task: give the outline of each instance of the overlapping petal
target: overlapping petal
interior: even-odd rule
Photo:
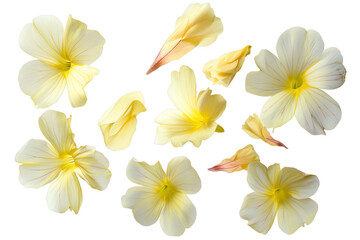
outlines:
[[[268,169],[261,163],[257,161],[254,161],[249,164],[248,168],[248,172],[247,181],[250,187],[255,191],[259,193],[266,194],[268,193],[271,188],[271,181],[269,180],[268,173]]]
[[[161,184],[165,176],[165,173],[161,166],[161,165],[158,161],[155,165],[150,165],[145,162],[139,162],[134,159],[132,159],[129,163],[126,170],[127,176],[131,181],[137,184],[149,187],[156,186]]]
[[[223,113],[226,107],[226,101],[222,96],[217,94],[213,95],[212,94],[212,90],[208,89],[200,92],[198,98],[198,110],[205,122],[212,122],[217,120]]]

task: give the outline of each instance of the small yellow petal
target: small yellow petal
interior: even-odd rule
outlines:
[[[244,47],[243,49],[224,54],[220,58],[211,61],[205,64],[203,71],[208,79],[212,81],[215,84],[221,84],[226,87],[228,87],[238,71],[240,71],[245,60],[245,57],[250,54],[251,45]]]
[[[216,17],[213,10],[208,3],[204,4],[192,4],[187,8],[182,16],[177,19],[175,31],[172,34],[166,41],[147,73],[149,74],[161,66],[169,62],[180,58],[193,49],[198,46],[207,46],[214,42],[219,34],[223,32],[223,26],[220,19]]]

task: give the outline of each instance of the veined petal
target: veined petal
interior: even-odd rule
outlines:
[[[155,165],[150,165],[145,162],[138,162],[134,159],[132,159],[129,163],[126,170],[127,176],[134,183],[148,187],[156,187],[160,185],[165,177],[165,173],[161,166],[161,165],[158,161]]]
[[[109,182],[111,177],[111,173],[108,169],[109,163],[106,157],[101,153],[95,150],[95,148],[90,146],[86,146],[84,147],[80,147],[73,155],[77,167],[76,171],[80,177],[88,183],[91,187],[102,191],[106,188]]]
[[[73,167],[68,168],[64,169],[60,176],[56,180],[50,187],[47,194],[47,203],[49,208],[54,211],[60,213],[65,213],[68,209],[73,210],[76,215],[79,211],[82,201],[82,192],[80,184]]]
[[[296,199],[289,196],[289,199],[281,204],[278,211],[278,220],[279,226],[284,233],[290,234],[294,233],[297,229],[305,224],[309,225],[314,219],[318,209],[316,202],[309,198],[305,199]]]
[[[45,141],[32,139],[27,142],[17,153],[15,157],[15,161],[22,164],[19,168],[20,171],[19,178],[20,181],[25,187],[38,188],[51,182],[58,176],[61,171],[61,166],[65,163],[59,159],[58,152],[49,144]]]
[[[87,100],[85,92],[83,88],[91,81],[94,75],[98,74],[99,71],[96,69],[88,66],[72,65],[68,73],[67,74],[66,79],[68,91],[69,98],[72,106],[75,107],[79,107],[83,106],[86,102]]]
[[[335,128],[339,122],[341,118],[342,113],[340,107],[336,101],[327,94],[321,90],[316,88],[306,88],[300,93],[297,106],[296,113],[295,112],[296,118],[302,127],[310,133],[314,135],[325,134],[325,130],[330,130]]]
[[[290,120],[294,116],[297,103],[297,99],[296,95],[294,91],[283,91],[276,94],[269,99],[265,104],[262,110],[261,115],[261,119],[264,124],[265,128],[275,128],[279,127],[283,125]]]
[[[181,193],[175,193],[170,201],[166,202],[166,203],[160,218],[160,224],[163,230],[167,235],[174,236],[179,236],[183,234],[186,228],[190,228],[195,221],[196,217],[196,210],[193,204],[185,194]]]
[[[123,207],[132,209],[134,217],[138,223],[142,225],[147,226],[154,224],[158,219],[164,206],[164,202],[160,197],[160,195],[156,193],[153,189],[144,187],[133,187],[128,189],[125,195],[121,199]]]
[[[203,91],[200,92],[198,98],[198,108],[199,112],[204,119],[205,121],[210,122],[215,121],[221,116],[224,111],[226,107],[226,101],[222,96],[217,94],[213,95],[211,94],[212,92],[213,91],[208,88],[207,90]]]
[[[62,58],[61,56],[63,35],[63,28],[62,24],[59,19],[54,16],[45,15],[34,18],[33,23],[27,24],[23,29],[20,35],[20,46],[25,52],[34,57],[42,61],[55,65],[57,65]]]
[[[346,70],[343,64],[343,58],[340,52],[337,48],[327,48],[323,53],[318,62],[311,66],[306,72],[304,77],[307,83],[313,87],[317,88],[328,89],[335,89],[343,85],[345,81]]]
[[[270,229],[274,221],[276,214],[277,208],[276,204],[271,197],[254,192],[255,193],[248,194],[245,198],[241,207],[240,214],[241,218],[248,220],[248,225],[256,231],[260,233],[266,234]]]
[[[166,174],[168,179],[175,188],[185,193],[192,194],[196,193],[200,190],[201,186],[201,181],[195,169],[191,165],[190,160],[185,157],[175,157],[168,163]]]
[[[56,103],[65,89],[66,83],[63,73],[57,68],[53,66],[48,65],[40,61],[35,60],[24,64],[19,73],[19,82],[21,90],[27,95],[31,96],[32,99],[37,107],[44,108],[48,107]]]
[[[272,186],[278,186],[279,184],[279,176],[281,171],[280,169],[280,165],[277,163],[274,164],[268,167],[267,172],[268,178]]]
[[[92,30],[88,30],[86,24],[80,21],[73,19],[71,15],[70,15],[66,26],[64,40],[64,51],[70,61],[80,65],[89,65],[92,63],[101,55],[105,41],[105,39],[96,31]]]
[[[255,191],[259,193],[265,194],[268,193],[271,188],[272,187],[271,182],[268,176],[268,169],[263,164],[258,161],[252,161],[248,166],[248,170],[247,180],[250,187]]]
[[[48,110],[44,113],[43,113],[39,119],[39,126],[43,134],[46,138],[59,153],[60,154],[67,154],[76,147],[76,146],[73,140],[74,134],[72,133],[70,125],[71,121],[71,117],[67,120],[65,114],[56,111]]]

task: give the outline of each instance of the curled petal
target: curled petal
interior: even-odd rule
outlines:
[[[213,95],[212,90],[208,89],[200,92],[198,98],[198,106],[199,112],[202,116],[205,122],[209,122],[216,121],[223,113],[226,107],[226,101],[222,96],[217,94]]]
[[[145,162],[139,162],[134,159],[132,159],[129,163],[126,170],[127,176],[131,181],[137,184],[149,187],[157,186],[160,185],[165,177],[165,173],[160,163],[158,161],[155,165],[150,165]]]

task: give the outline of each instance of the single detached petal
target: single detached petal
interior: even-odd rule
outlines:
[[[147,73],[148,74],[154,71],[161,66],[169,62],[180,58],[193,49],[198,46],[207,46],[214,42],[219,34],[223,31],[223,26],[220,19],[216,17],[213,10],[208,3],[204,4],[190,4],[182,16],[177,19],[175,31],[172,34],[166,41]]]
[[[181,193],[175,193],[172,197],[171,201],[166,202],[165,206],[160,218],[160,224],[163,230],[167,235],[174,236],[179,236],[183,234],[186,228],[190,228],[195,221],[196,217],[196,210],[193,204],[185,194]]]
[[[273,146],[281,146],[287,148],[284,144],[279,141],[274,139],[270,134],[268,130],[264,127],[259,118],[255,113],[253,116],[249,116],[242,128],[248,135],[256,139],[261,139],[267,143]]]
[[[121,199],[123,207],[132,209],[134,217],[138,223],[142,225],[147,226],[154,224],[158,219],[161,213],[164,206],[164,202],[156,192],[154,189],[143,187],[133,187],[128,189],[125,195]]]
[[[100,190],[104,190],[107,186],[109,182],[111,177],[111,173],[108,169],[109,165],[107,158],[101,153],[95,150],[95,148],[90,146],[86,146],[84,147],[80,147],[73,155],[77,167],[76,171],[80,177],[88,183],[92,188]]]
[[[279,127],[283,125],[290,120],[294,116],[296,108],[297,103],[297,99],[296,94],[292,91],[283,91],[276,94],[267,101],[264,106],[261,113],[261,119],[263,123],[266,128],[275,128]]]
[[[246,196],[241,207],[240,214],[241,218],[248,220],[248,225],[256,231],[260,233],[266,234],[270,229],[274,221],[276,214],[277,208],[276,204],[271,197],[257,193],[251,193]]]
[[[49,208],[54,211],[60,213],[64,213],[69,209],[73,211],[77,214],[79,210],[82,203],[82,192],[80,184],[73,167],[68,168],[64,169],[60,176],[56,180],[50,187],[47,194],[47,203]]]
[[[310,133],[314,135],[325,134],[325,130],[330,130],[335,128],[339,122],[341,118],[342,113],[339,105],[336,101],[327,94],[321,90],[316,88],[305,88],[300,94],[295,115],[296,115],[296,118],[302,127]]]
[[[127,176],[134,183],[148,187],[156,187],[160,185],[165,177],[165,173],[161,166],[161,165],[158,161],[155,165],[150,165],[145,162],[139,162],[134,159],[132,159],[129,163],[126,170]]]
[[[201,186],[201,181],[195,169],[191,165],[190,160],[185,157],[175,157],[168,163],[166,174],[169,182],[177,189],[183,192],[188,194],[192,194],[196,193],[200,190]]]
[[[278,220],[279,226],[284,233],[290,234],[294,233],[299,227],[304,226],[304,224],[309,225],[314,219],[318,209],[316,202],[309,198],[305,199],[297,199],[290,197],[289,199],[280,205],[278,212]]]
[[[211,61],[205,64],[203,71],[208,79],[212,81],[215,84],[221,84],[227,88],[235,76],[237,72],[239,72],[245,60],[245,57],[250,54],[251,45],[244,47],[243,49],[227,53],[223,55],[219,58]]]
[[[328,89],[335,89],[343,85],[345,81],[346,70],[343,64],[343,58],[340,52],[337,48],[327,48],[323,53],[318,62],[311,66],[306,72],[304,77],[307,83],[313,87],[317,88]]]
[[[139,113],[146,111],[144,104],[144,100],[143,96],[141,92],[133,92],[127,94],[123,96],[110,108],[106,111],[99,121],[99,125],[101,129],[104,139],[106,145],[109,149],[114,150],[119,150],[127,148],[130,144],[133,135],[136,129],[137,120],[136,118]]]
[[[226,107],[226,101],[222,96],[217,94],[213,95],[212,94],[212,90],[208,89],[200,92],[198,98],[198,106],[199,112],[205,122],[211,122],[215,121],[221,116],[224,111]]]
[[[95,61],[101,55],[105,41],[105,39],[96,31],[92,30],[88,30],[86,24],[80,21],[73,19],[70,14],[66,27],[64,37],[64,51],[71,62],[82,65],[89,65]]]
[[[245,147],[237,151],[236,154],[231,157],[232,158],[225,159],[218,164],[208,170],[212,171],[224,171],[230,173],[238,171],[245,169],[245,171],[248,167],[248,163],[249,164],[254,161],[260,161],[259,157],[254,148],[251,144],[250,144]]]
[[[63,161],[59,159],[58,152],[49,144],[45,141],[32,139],[27,142],[17,153],[15,157],[15,161],[22,164],[19,168],[20,171],[19,178],[20,181],[25,187],[38,188],[51,182],[58,176],[62,169]]]
[[[247,180],[250,187],[255,191],[259,193],[266,194],[268,193],[272,186],[272,181],[270,181],[268,173],[268,170],[265,165],[264,165],[258,161],[252,161],[248,166],[248,171]]]
[[[64,75],[60,69],[56,67],[49,65],[37,60],[24,64],[19,73],[18,79],[21,90],[27,95],[31,96],[32,99],[37,107],[41,108],[45,108],[50,106],[57,102],[64,90],[66,85],[66,80]]]
[[[69,154],[76,146],[73,140],[74,134],[72,133],[70,125],[71,121],[71,117],[67,119],[66,118],[65,114],[57,111],[48,110],[44,113],[43,113],[39,119],[39,126],[43,134],[46,138],[59,153],[60,154]]]

